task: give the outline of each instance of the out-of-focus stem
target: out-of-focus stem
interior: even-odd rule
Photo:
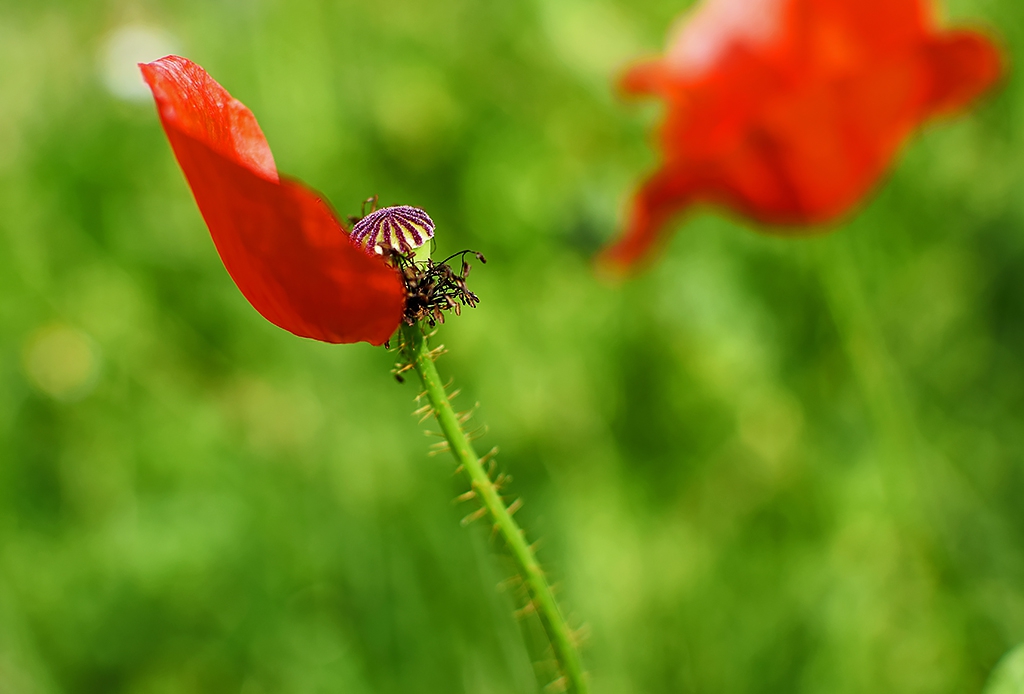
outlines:
[[[571,632],[561,612],[535,555],[468,439],[450,402],[429,350],[420,325],[402,327],[405,355],[418,373],[435,416],[455,458],[469,476],[472,490],[490,516],[497,531],[503,539],[528,589],[532,606],[536,611],[550,642],[564,680],[565,690],[571,694],[586,694],[588,688],[585,680],[580,657]]]

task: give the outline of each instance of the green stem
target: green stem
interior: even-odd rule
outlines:
[[[407,358],[419,375],[436,418],[455,458],[469,476],[472,490],[490,515],[498,532],[508,548],[528,589],[532,605],[538,615],[550,642],[564,679],[565,689],[569,694],[586,694],[588,688],[584,676],[581,661],[570,630],[558,607],[556,600],[531,547],[510,512],[463,430],[446,393],[420,326],[402,326],[402,337]]]

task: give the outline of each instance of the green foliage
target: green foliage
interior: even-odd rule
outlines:
[[[159,27],[257,114],[282,170],[322,190],[343,215],[356,213],[363,198],[424,206],[437,223],[439,253],[479,248],[490,260],[471,276],[483,304],[442,328],[441,374],[457,374],[464,408],[481,401],[477,417],[527,503],[516,516],[535,538],[564,607],[591,635],[584,653],[595,693],[748,692],[948,694],[980,691],[999,656],[1024,638],[1024,365],[1024,88],[1016,77],[969,117],[932,127],[909,147],[886,184],[858,215],[829,235],[803,240],[761,236],[718,214],[694,214],[649,271],[616,287],[594,277],[590,256],[611,235],[630,189],[653,162],[646,132],[656,112],[617,102],[609,80],[625,58],[656,51],[681,2],[608,0],[199,1],[109,3],[0,2],[0,690],[19,693],[515,693],[535,691],[534,659],[522,641],[512,596],[494,589],[511,571],[494,557],[486,528],[460,528],[464,510],[448,503],[466,488],[410,417],[416,388],[391,378],[392,355],[365,345],[336,347],[295,339],[256,316],[224,273],[149,102],[118,99],[104,85],[110,33],[131,22]],[[1018,0],[958,0],[951,13],[999,27],[1011,55],[1024,45],[1024,10]]]
[[[1000,662],[994,671],[990,680],[984,691],[984,694],[1021,694],[1024,690],[1024,644],[1009,652]]]

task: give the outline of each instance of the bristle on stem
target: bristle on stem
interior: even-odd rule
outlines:
[[[508,486],[512,479],[506,475],[496,476],[496,447],[482,458],[475,454],[471,441],[487,432],[486,425],[467,433],[463,427],[468,413],[456,414],[450,402],[458,393],[449,391],[452,381],[442,383],[433,359],[437,352],[428,348],[419,324],[404,324],[401,329],[405,353],[423,382],[426,396],[433,407],[433,412],[423,411],[435,416],[446,440],[431,447],[430,455],[449,451],[458,463],[458,471],[464,471],[470,478],[472,489],[457,500],[478,499],[481,507],[463,518],[461,524],[468,525],[489,515],[493,522],[493,527],[514,561],[528,597],[518,615],[537,614],[551,645],[560,677],[556,681],[565,683],[564,690],[570,694],[586,694],[589,687],[584,675],[579,654],[567,623],[559,608],[535,553],[536,544],[530,545],[512,515],[523,506],[519,497],[507,506],[496,484]]]

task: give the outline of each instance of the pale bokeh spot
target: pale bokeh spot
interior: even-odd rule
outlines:
[[[557,55],[568,66],[582,75],[600,80],[602,87],[606,89],[606,81],[629,61],[645,51],[628,13],[622,13],[613,3],[573,0],[541,3],[541,17],[547,34]]]
[[[114,96],[127,101],[148,101],[150,97],[150,90],[143,80],[137,63],[148,62],[177,52],[178,41],[172,35],[157,27],[131,24],[119,27],[109,34],[103,44],[101,63],[102,78],[106,87]]]
[[[65,401],[79,400],[89,394],[95,386],[99,375],[100,360],[97,346],[87,334],[76,328],[65,325],[57,324],[44,327],[32,334],[26,342],[23,355],[24,370],[30,382],[40,391],[58,400]]]
[[[785,461],[797,449],[803,429],[804,417],[799,402],[784,392],[771,390],[755,390],[745,398],[738,411],[738,432],[740,440],[749,448],[761,456],[769,465],[770,471],[777,475],[785,473]]]

